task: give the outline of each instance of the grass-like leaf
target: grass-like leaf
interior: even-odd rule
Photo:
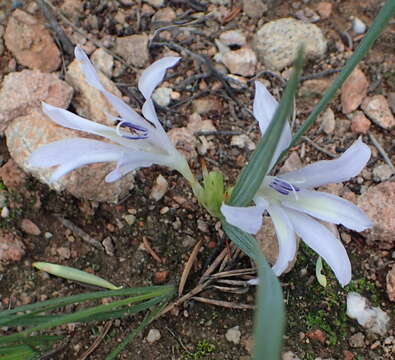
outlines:
[[[267,173],[275,150],[278,143],[285,124],[291,113],[293,102],[303,65],[303,48],[301,48],[294,63],[294,67],[293,71],[275,114],[268,128],[258,144],[250,159],[249,163],[244,167],[233,190],[228,204],[235,206],[248,206],[262,183],[263,179]]]
[[[255,329],[254,334],[256,343],[253,358],[255,360],[277,360],[281,358],[281,353],[285,319],[285,314],[282,290],[279,281],[273,272],[260,250],[254,237],[227,223],[223,223],[224,230],[231,240],[256,262],[260,281],[258,288],[257,305],[257,310],[255,314]]]
[[[70,280],[77,281],[88,284],[112,290],[117,290],[122,288],[122,286],[119,287],[100,277],[90,273],[67,266],[61,265],[45,262],[36,262],[32,264],[32,266],[42,271],[44,271],[52,275],[64,278]]]

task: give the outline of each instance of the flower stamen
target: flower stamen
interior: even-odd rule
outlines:
[[[148,129],[144,127],[140,126],[124,120],[122,120],[117,124],[116,129],[116,134],[127,139],[136,140],[142,139],[146,139],[148,136]],[[123,127],[121,128],[127,128],[130,130],[130,134],[137,134],[135,135],[130,135],[126,133],[119,128]]]
[[[298,200],[297,192],[301,190],[300,189],[292,184],[286,181],[279,178],[274,178],[274,179],[269,185],[271,188],[283,195],[288,195],[291,191],[294,195],[296,200]]]

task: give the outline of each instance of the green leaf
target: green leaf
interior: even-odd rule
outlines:
[[[316,263],[316,277],[319,284],[325,288],[327,285],[327,281],[326,276],[322,274],[323,265],[322,264],[322,260],[321,256],[319,256]]]
[[[25,345],[18,345],[14,346],[0,347],[0,360],[31,360],[36,358],[40,354],[39,353],[29,346]]]
[[[286,122],[291,113],[293,102],[303,65],[303,49],[301,48],[294,63],[293,71],[275,114],[267,130],[259,142],[248,163],[243,169],[233,190],[229,201],[229,205],[238,206],[248,206],[252,200],[261,185],[263,180],[267,173],[275,150]]]
[[[157,298],[158,302],[170,296],[174,293],[174,288],[166,287],[162,288],[158,287],[156,291],[151,291],[144,294],[135,296],[105,304],[81,310],[75,313],[67,314],[60,317],[55,317],[47,322],[31,327],[19,333],[0,338],[0,344],[9,344],[10,342],[21,341],[20,339],[24,337],[28,340],[28,335],[34,332],[52,328],[61,325],[73,322],[83,322],[87,319],[92,319],[92,317],[106,315],[106,319],[112,316],[113,312],[117,312],[121,317],[120,309],[123,309],[123,316],[128,314],[130,305],[135,303],[154,298]],[[13,318],[8,318],[8,321],[15,319]],[[29,316],[27,315],[20,315],[23,316]]]
[[[117,346],[106,358],[106,360],[114,360],[125,348],[135,337],[143,331],[145,327],[149,325],[160,313],[161,311],[167,303],[166,301],[161,305],[160,305],[149,314],[145,318],[139,325],[139,326],[130,333],[122,342],[122,343]]]
[[[70,280],[77,281],[92,285],[99,286],[97,287],[107,288],[111,290],[117,290],[123,287],[118,287],[107,281],[97,276],[71,267],[55,264],[44,262],[36,262],[32,264],[32,266],[42,271],[44,271],[55,276],[61,277]]]
[[[203,187],[199,194],[199,201],[210,214],[215,217],[219,218],[223,217],[220,211],[220,208],[224,200],[224,178],[223,174],[217,171],[212,171],[203,175]]]
[[[127,296],[148,294],[159,291],[161,295],[171,294],[175,291],[173,286],[152,286],[148,287],[143,287],[129,288],[118,290],[97,291],[84,294],[76,295],[48,300],[31,304],[21,306],[13,309],[1,311],[0,314],[0,325],[5,325],[11,319],[13,319],[12,315],[23,312],[29,312],[29,314],[17,316],[25,316],[35,314],[46,311],[48,311],[71,304],[76,304],[87,301],[100,299],[110,297]]]
[[[258,268],[258,273],[260,281],[258,286],[257,309],[255,315],[255,328],[254,335],[256,339],[253,360],[279,360],[281,356],[282,343],[285,320],[285,312],[282,291],[279,281],[271,269],[261,252],[254,237],[225,222],[223,222],[223,229],[232,241],[244,251],[248,255],[255,260]]]

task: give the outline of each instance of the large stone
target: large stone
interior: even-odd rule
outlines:
[[[64,176],[57,181],[52,183],[48,182],[54,169],[52,168],[32,168],[27,161],[31,153],[42,145],[69,138],[80,137],[80,133],[57,125],[51,121],[41,111],[36,111],[31,114],[16,119],[12,121],[6,131],[7,145],[11,155],[17,164],[24,170],[30,173],[41,181],[47,184],[53,189],[59,191],[66,190],[75,196],[79,198],[97,201],[117,202],[121,198],[126,195],[133,185],[133,177],[132,173],[125,176],[120,180],[113,183],[106,183],[104,179],[107,174],[114,169],[115,163],[99,163],[81,167]]]
[[[66,80],[75,90],[75,95],[72,102],[76,110],[79,115],[97,122],[107,125],[113,125],[113,122],[105,115],[108,113],[114,116],[118,116],[118,113],[114,111],[114,110],[109,102],[101,92],[88,84],[81,70],[80,64],[76,59],[67,67]],[[100,81],[106,90],[118,97],[122,95],[113,82],[107,78],[104,74],[99,71],[97,71]]]
[[[60,80],[53,74],[44,74],[37,70],[24,70],[21,72],[9,73],[4,79],[0,92],[0,134],[3,134],[8,122],[18,117],[26,115],[33,111],[41,108],[41,102],[45,102],[54,106],[65,108],[69,106],[73,93],[73,89],[65,82]]]
[[[1,231],[0,234],[0,262],[15,262],[21,260],[25,253],[25,247],[23,243],[16,235],[9,233]]]
[[[361,106],[366,115],[375,123],[381,127],[385,129],[392,129],[395,125],[395,119],[390,110],[389,105],[386,98],[382,95],[374,95],[376,96],[369,97],[365,99]]]
[[[47,29],[31,15],[17,8],[11,16],[8,22],[4,38],[6,46],[13,54],[19,63],[32,69],[37,69],[46,72],[51,72],[56,70],[59,66],[61,61],[60,57],[60,53]]]
[[[385,243],[395,244],[395,182],[385,182],[378,185],[370,187],[369,189],[358,198],[358,206],[363,210],[373,223],[374,227],[366,232],[369,239],[379,241]]]
[[[116,38],[116,49],[117,53],[123,57],[127,62],[137,67],[142,67],[146,66],[149,60],[148,44],[149,38],[146,34],[139,34],[137,35],[133,35],[122,37]]]
[[[344,83],[341,89],[341,99],[342,111],[346,114],[351,112],[358,108],[366,96],[369,84],[369,83],[366,77],[359,67],[356,67]]]
[[[278,20],[272,21],[262,26],[254,37],[254,46],[259,58],[269,70],[281,70],[292,64],[300,45],[304,43],[305,49],[305,55],[307,59],[312,59],[321,57],[325,54],[327,44],[324,36],[319,27],[313,24],[307,23],[291,18],[284,18]]]

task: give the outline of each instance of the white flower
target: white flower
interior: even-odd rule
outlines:
[[[74,138],[57,141],[43,146],[32,153],[29,160],[31,166],[42,167],[58,166],[51,177],[51,181],[56,181],[69,172],[77,168],[88,164],[102,162],[116,162],[116,168],[107,175],[105,181],[110,182],[116,181],[128,172],[141,167],[147,167],[153,164],[163,165],[177,170],[189,180],[193,181],[193,176],[185,159],[176,149],[167,136],[157,116],[151,96],[155,88],[162,80],[167,69],[177,64],[180,58],[176,57],[167,57],[160,59],[144,70],[138,83],[138,87],[146,100],[142,108],[142,116],[129,107],[124,101],[107,91],[100,82],[96,72],[88,57],[81,48],[75,47],[75,56],[80,61],[82,70],[88,83],[97,89],[107,98],[119,115],[114,121],[119,121],[117,126],[109,127],[83,118],[66,110],[43,103],[43,112],[54,122],[64,127],[97,135],[111,141],[112,143],[85,138]]]
[[[313,218],[336,224],[340,224],[355,231],[362,231],[372,226],[371,222],[363,212],[354,204],[334,195],[312,190],[316,187],[331,183],[343,182],[359,174],[369,160],[371,153],[368,146],[359,139],[337,159],[331,160],[318,161],[301,169],[276,176],[266,176],[254,198],[255,206],[247,207],[233,207],[223,204],[221,208],[222,213],[228,222],[249,233],[256,234],[262,225],[262,215],[265,210],[269,212],[275,228],[279,244],[279,256],[272,269],[278,275],[284,272],[296,254],[296,233],[310,247],[324,258],[335,274],[340,283],[344,286],[351,280],[351,265],[345,249],[341,242],[323,225]],[[267,128],[274,114],[278,104],[268,91],[260,82],[256,82],[256,91],[253,109],[255,117],[259,123],[260,129],[263,134]],[[291,132],[288,122],[282,134],[271,165],[273,166],[283,150],[287,148],[291,139]]]

